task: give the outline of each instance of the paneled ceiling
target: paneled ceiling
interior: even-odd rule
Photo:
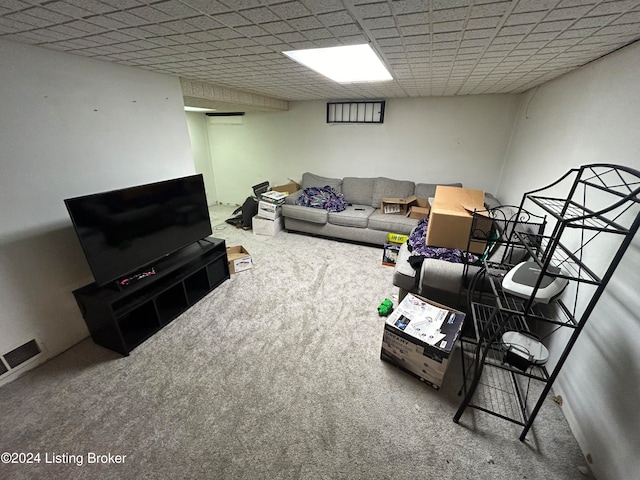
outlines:
[[[323,99],[373,99],[523,92],[640,39],[640,0],[599,1],[591,0],[227,0],[0,0],[0,38],[100,60],[181,77],[185,102],[222,109],[267,110],[286,109],[287,101]],[[391,71],[394,81],[372,84],[338,84],[290,60],[280,52],[287,50],[357,44],[369,42]]]

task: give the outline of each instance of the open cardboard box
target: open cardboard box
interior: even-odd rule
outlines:
[[[382,213],[391,214],[401,215],[406,216],[408,213],[411,206],[417,202],[417,196],[411,196],[404,198],[382,198],[381,207]]]
[[[424,198],[417,198],[415,204],[410,207],[408,215],[409,218],[417,219],[419,220],[429,216],[430,210],[430,204],[428,199]]]
[[[486,247],[486,241],[480,240],[474,240],[469,245],[469,239],[474,218],[474,211],[477,212],[474,228],[474,237],[488,237],[492,227],[492,219],[484,207],[484,191],[457,187],[445,186],[438,186],[431,208],[426,236],[426,244],[431,246],[467,250],[476,254],[482,254]]]
[[[253,265],[251,256],[244,246],[235,246],[227,247],[227,254],[230,274],[237,273],[246,270],[251,269]]]
[[[297,183],[293,181],[290,181],[289,183],[272,187],[273,191],[285,193],[289,195],[299,190],[300,190],[301,186]]]

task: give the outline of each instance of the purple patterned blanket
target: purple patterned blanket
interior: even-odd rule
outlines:
[[[330,186],[323,187],[311,187],[305,188],[300,196],[296,201],[297,205],[328,210],[332,212],[339,212],[345,210],[349,204],[345,200],[343,195]]]
[[[428,216],[423,219],[421,219],[410,235],[407,241],[409,249],[412,257],[419,256],[447,261],[454,263],[473,263],[479,260],[477,256],[461,250],[455,249],[427,246],[425,242],[428,223]]]

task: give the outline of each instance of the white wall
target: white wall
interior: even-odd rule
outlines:
[[[0,183],[0,344],[0,353],[4,353],[35,337],[47,352],[45,358],[63,351],[87,336],[88,332],[73,298],[71,291],[93,280],[63,203],[64,198],[190,174],[194,172],[179,79],[0,40]],[[11,373],[2,377],[2,383],[15,376]]]
[[[221,203],[241,204],[251,192],[251,186],[268,179],[272,185],[286,182],[288,177],[299,181],[305,171],[332,177],[357,176],[363,177],[380,176],[431,183],[462,182],[465,186],[495,192],[521,96],[515,95],[488,95],[480,96],[387,100],[384,125],[330,125],[326,123],[326,102],[290,102],[290,111],[274,113],[247,113],[238,125],[209,125],[209,138],[218,199]]]
[[[572,168],[584,164],[597,162],[623,164],[640,170],[640,44],[636,44],[544,85],[525,96],[498,193],[505,201],[518,202],[523,191],[543,186]],[[554,392],[563,396],[565,414],[584,453],[593,459],[592,469],[599,480],[637,478],[640,467],[638,448],[640,444],[640,416],[637,409],[640,391],[640,299],[638,292],[640,281],[640,238],[636,237],[568,359],[554,387]],[[598,262],[598,257],[585,260]]]
[[[204,179],[206,194],[209,205],[214,205],[217,201],[217,196],[215,188],[214,173],[212,167],[208,137],[206,117],[203,113],[191,112],[185,112],[186,116],[194,164],[197,173],[201,173]]]

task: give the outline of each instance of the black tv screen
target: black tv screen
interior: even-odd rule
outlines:
[[[67,199],[64,201],[96,282],[101,285],[123,278],[145,267],[152,267],[153,262],[212,234],[202,174]]]

